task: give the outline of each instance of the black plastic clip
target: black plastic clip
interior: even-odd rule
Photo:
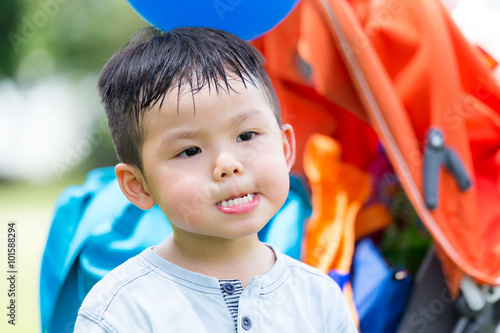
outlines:
[[[431,128],[427,134],[427,140],[424,152],[424,163],[423,178],[424,182],[423,187],[425,203],[430,210],[436,209],[438,202],[438,189],[440,170],[442,164],[452,174],[458,185],[459,189],[463,191],[468,190],[471,186],[471,180],[462,162],[453,149],[445,147],[443,134],[441,130],[437,128]]]

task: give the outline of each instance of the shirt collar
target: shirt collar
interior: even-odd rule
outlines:
[[[168,261],[162,258],[153,251],[153,247],[148,247],[140,254],[140,259],[148,265],[152,266],[159,274],[177,283],[193,289],[208,293],[220,293],[220,287],[219,280],[216,278],[187,270]],[[276,261],[272,268],[264,275],[254,277],[249,287],[257,283],[262,289],[267,288],[271,288],[276,285],[280,285],[279,281],[284,277],[287,265],[285,256],[274,246],[270,244],[265,244],[275,253]]]

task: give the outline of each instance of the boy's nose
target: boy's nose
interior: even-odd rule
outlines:
[[[236,160],[234,156],[228,153],[223,153],[218,156],[216,161],[215,166],[213,173],[215,180],[219,181],[231,176],[235,175],[239,175],[243,174],[243,167],[241,163]]]

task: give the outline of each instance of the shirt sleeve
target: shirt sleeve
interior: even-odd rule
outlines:
[[[346,316],[343,322],[337,327],[332,327],[327,331],[329,332],[348,333],[359,333],[359,332],[352,318],[348,315],[349,316]]]
[[[330,318],[337,318],[330,321],[328,332],[349,333],[357,333],[359,332],[349,310],[348,305],[340,288],[335,284],[334,288],[333,288],[335,292],[331,294],[336,296],[331,299],[336,299],[335,306],[333,310],[334,315]]]
[[[115,332],[115,331],[104,327],[96,321],[90,318],[83,313],[81,311],[78,315],[75,325],[74,333],[108,333]]]

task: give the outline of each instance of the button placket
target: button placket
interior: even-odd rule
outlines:
[[[241,321],[241,325],[243,329],[248,330],[250,330],[252,325],[252,322],[250,318],[245,316],[246,317],[242,317]]]
[[[229,283],[224,283],[222,287],[224,291],[228,293],[229,294],[233,294],[235,290],[235,288],[233,284]]]
[[[260,324],[262,314],[260,311],[260,294],[262,283],[262,279],[259,277],[254,277],[251,283],[245,289],[243,293],[240,298],[239,305],[239,313],[238,332],[261,332],[261,322]]]

